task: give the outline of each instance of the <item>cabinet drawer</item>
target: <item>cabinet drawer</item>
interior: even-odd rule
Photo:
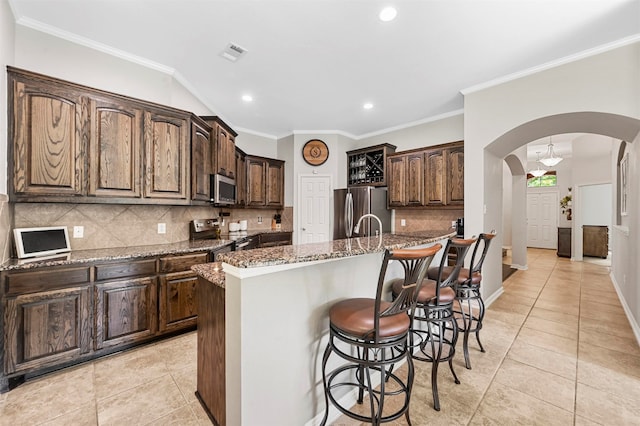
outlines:
[[[98,281],[110,279],[122,278],[143,275],[149,276],[150,275],[155,275],[156,269],[156,259],[147,259],[145,260],[135,261],[122,263],[106,264],[96,266],[96,280]]]
[[[163,273],[176,272],[189,270],[191,266],[209,262],[209,255],[206,251],[205,253],[198,253],[187,255],[167,257],[160,259],[160,272]]]
[[[47,270],[35,272],[27,272],[11,274],[6,275],[6,293],[8,296],[13,295],[30,293],[58,289],[91,281],[90,280],[90,267],[83,267],[81,268],[69,268],[53,270]]]

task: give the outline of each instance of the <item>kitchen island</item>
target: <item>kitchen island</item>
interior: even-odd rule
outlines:
[[[223,425],[294,425],[315,424],[323,415],[324,401],[320,360],[328,339],[328,309],[338,300],[353,297],[373,297],[384,250],[435,244],[455,234],[449,230],[415,232],[410,235],[384,234],[380,237],[353,238],[328,242],[277,247],[222,254],[217,262],[191,267],[198,275],[198,372],[197,395],[216,424]],[[388,272],[392,276],[401,276],[401,268],[391,267]],[[330,419],[338,414],[332,411]]]

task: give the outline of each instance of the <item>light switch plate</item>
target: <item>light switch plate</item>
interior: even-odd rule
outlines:
[[[405,225],[406,227],[406,221],[405,219],[401,219],[400,223],[401,221],[400,225],[404,227]]]
[[[157,228],[158,235],[159,234],[166,234],[166,223],[158,223]]]

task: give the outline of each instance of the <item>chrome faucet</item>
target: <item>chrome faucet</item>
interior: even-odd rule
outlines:
[[[379,230],[380,236],[382,233],[382,228],[383,228],[381,220],[375,215],[373,214],[366,214],[362,216],[361,216],[358,221],[355,227],[354,226],[354,231],[355,233],[359,233],[359,228],[362,221],[364,219],[368,217],[374,218],[378,223],[379,225]],[[376,237],[378,235],[377,231],[376,233]]]

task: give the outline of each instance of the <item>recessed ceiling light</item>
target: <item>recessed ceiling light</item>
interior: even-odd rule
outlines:
[[[250,95],[246,94],[242,96],[242,100],[245,102],[251,102],[253,101],[253,97]]]
[[[368,102],[363,105],[363,108],[367,110],[372,109],[374,105],[373,104]]]
[[[392,20],[395,19],[395,18],[397,14],[397,10],[393,7],[384,7],[386,8],[382,9],[379,15],[379,19],[384,22],[387,22]]]

